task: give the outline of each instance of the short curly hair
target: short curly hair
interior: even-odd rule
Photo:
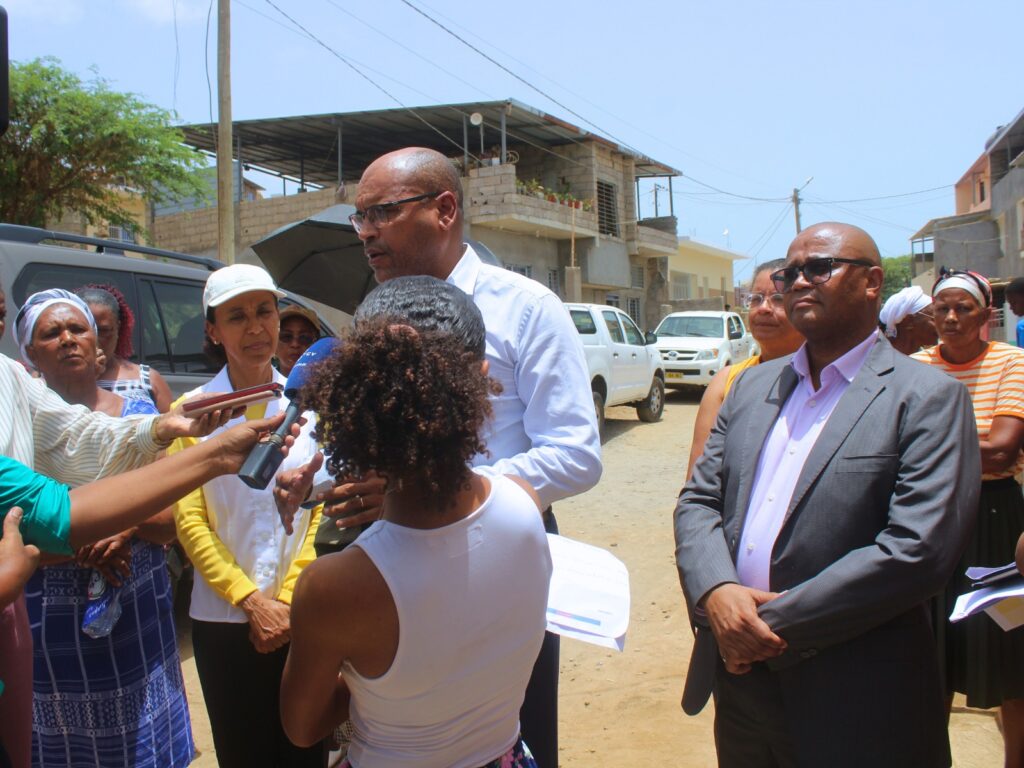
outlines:
[[[121,291],[115,286],[108,284],[89,283],[73,291],[88,304],[104,306],[111,312],[118,326],[118,339],[114,354],[118,357],[128,361],[133,355],[132,334],[135,324],[135,319],[133,311]]]
[[[488,396],[501,388],[482,369],[482,353],[468,348],[456,334],[436,329],[414,327],[399,315],[382,315],[361,321],[335,354],[317,367],[300,396],[304,407],[317,412],[317,437],[325,449],[331,473],[360,475],[374,469],[392,484],[399,480],[404,487],[418,487],[424,492],[424,512],[440,512],[452,503],[459,490],[469,487],[469,460],[486,449],[479,432],[492,413]]]

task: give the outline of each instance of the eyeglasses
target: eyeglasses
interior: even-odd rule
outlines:
[[[306,333],[295,334],[287,331],[284,331],[279,333],[279,342],[286,344],[290,344],[296,341],[300,344],[308,347],[314,343],[317,339],[316,336]]]
[[[767,296],[761,293],[752,293],[747,298],[745,304],[746,308],[751,309],[755,309],[761,306],[767,299],[774,307],[781,307],[784,303],[784,295],[781,293],[774,293]]]
[[[386,225],[389,221],[390,210],[400,205],[436,198],[444,191],[431,192],[399,200],[382,203],[370,206],[364,211],[357,210],[349,216],[349,221],[358,233],[362,230],[366,223],[375,228]]]
[[[792,288],[800,274],[812,285],[820,285],[826,283],[830,280],[836,264],[848,264],[867,267],[876,266],[869,261],[856,259],[847,259],[835,257],[825,257],[807,260],[803,265],[786,267],[771,274],[770,277],[777,291],[784,293]]]

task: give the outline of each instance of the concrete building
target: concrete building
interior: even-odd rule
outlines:
[[[993,279],[1007,279],[1024,275],[1024,110],[1008,124],[997,129],[985,144],[984,151],[955,186],[955,215],[931,220],[912,237],[914,283],[930,288],[935,276],[935,271],[943,266],[973,269]]]
[[[241,201],[236,207],[236,251],[240,260],[256,259],[249,246],[282,225],[307,217],[337,202],[354,202],[358,178],[374,157],[405,146],[427,146],[447,154],[463,176],[467,237],[485,243],[510,269],[540,281],[567,300],[616,304],[644,325],[650,298],[660,304],[659,281],[668,278],[657,262],[677,255],[676,219],[671,204],[667,216],[644,216],[637,206],[640,184],[680,175],[673,168],[524,104],[512,100],[235,122],[236,161],[299,185],[300,194]],[[216,257],[216,207],[157,213],[151,228],[156,246]],[[187,143],[202,151],[213,153],[214,125],[184,126]],[[709,278],[708,289],[722,290],[720,279]]]

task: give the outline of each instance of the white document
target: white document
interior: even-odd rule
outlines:
[[[627,568],[620,560],[606,550],[553,534],[547,534],[553,565],[547,609],[548,631],[597,645],[622,651],[629,622],[630,602],[629,577]]]
[[[973,590],[959,596],[949,620],[956,622],[982,611],[988,614],[1005,632],[1024,624],[1024,578],[1018,576],[1001,582],[996,585]]]

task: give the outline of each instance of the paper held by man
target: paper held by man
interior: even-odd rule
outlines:
[[[593,644],[622,651],[629,622],[630,602],[629,577],[626,566],[606,550],[553,534],[547,534],[553,565],[547,609],[547,631],[566,637],[570,637]]]
[[[975,585],[985,585],[959,596],[949,620],[956,622],[982,611],[988,614],[1005,632],[1024,624],[1024,577],[1020,576],[1014,563],[996,568],[970,568],[965,572]]]

